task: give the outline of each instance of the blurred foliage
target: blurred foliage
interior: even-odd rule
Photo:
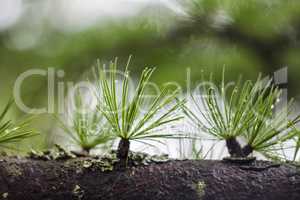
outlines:
[[[135,74],[139,74],[144,66],[154,66],[158,68],[153,78],[159,84],[169,81],[176,81],[185,88],[186,80],[186,69],[190,67],[192,80],[197,82],[202,71],[212,72],[221,78],[222,67],[226,66],[226,78],[233,81],[240,73],[247,79],[255,79],[260,71],[265,75],[271,75],[277,70],[287,66],[289,73],[289,93],[299,99],[298,78],[300,74],[300,50],[299,46],[300,36],[300,0],[250,0],[246,1],[224,0],[187,0],[175,1],[181,6],[182,12],[177,13],[161,5],[146,7],[134,16],[96,23],[88,28],[72,31],[63,31],[52,25],[45,16],[37,23],[40,13],[36,11],[44,4],[39,1],[25,1],[30,4],[32,8],[26,11],[15,25],[0,32],[0,89],[1,93],[0,104],[5,103],[11,94],[14,82],[19,74],[29,69],[36,68],[46,69],[52,67],[64,70],[66,76],[55,81],[74,81],[82,79],[89,71],[97,58],[106,61],[112,60],[116,55],[124,64],[131,53],[134,57],[131,70]],[[26,81],[23,87],[22,94],[28,105],[40,106],[45,105],[47,98],[47,80],[43,77],[32,77]],[[52,129],[51,122],[47,117],[43,117],[37,125],[45,133]]]

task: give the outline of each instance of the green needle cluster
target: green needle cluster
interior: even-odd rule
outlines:
[[[18,123],[14,123],[10,120],[5,120],[7,114],[11,107],[13,103],[13,101],[9,101],[0,115],[0,145],[3,147],[8,147],[6,146],[12,143],[19,142],[25,139],[36,135],[37,133],[34,131],[30,129],[30,119],[23,120],[23,121]]]
[[[108,72],[99,62],[98,65],[98,73],[97,90],[99,94],[97,95],[99,104],[98,105],[98,110],[107,120],[113,129],[113,133],[116,137],[121,139],[118,149],[118,156],[120,160],[123,160],[125,165],[128,156],[129,142],[133,140],[143,142],[148,141],[157,141],[161,138],[173,138],[177,136],[173,133],[167,134],[163,132],[160,128],[164,125],[177,121],[183,118],[183,116],[177,114],[183,102],[176,99],[178,91],[171,91],[166,87],[162,88],[159,94],[152,95],[152,98],[147,98],[147,87],[154,70],[153,68],[144,68],[134,92],[131,96],[129,93],[129,75],[130,73],[128,69],[130,58],[123,74],[124,75],[121,85],[121,95],[117,95],[116,75],[117,73],[117,60],[110,63]]]
[[[67,133],[72,140],[74,142],[82,148],[82,153],[89,154],[91,150],[101,145],[105,146],[113,139],[113,135],[111,133],[111,126],[107,122],[102,114],[99,113],[94,110],[90,110],[91,108],[85,108],[84,97],[80,91],[75,94],[75,108],[71,109],[71,114],[66,116],[68,117],[65,119],[60,118],[58,115],[55,116],[61,127],[65,133]]]
[[[292,107],[292,100],[287,106],[280,108],[275,113],[274,109],[279,102],[281,94],[281,90],[274,86],[271,80],[264,81],[259,77],[256,82],[246,81],[242,84],[239,78],[233,89],[225,88],[224,73],[221,87],[216,87],[206,84],[202,87],[200,93],[197,90],[198,98],[193,94],[191,95],[192,103],[195,108],[193,111],[185,105],[183,108],[184,112],[194,125],[207,134],[219,140],[225,140],[229,154],[233,157],[246,157],[254,151],[260,152],[264,154],[276,150],[278,145],[295,137],[295,132],[291,128],[300,121],[300,116],[290,119]],[[243,147],[239,144],[238,138],[246,141],[246,145]],[[212,83],[212,77],[209,82]]]

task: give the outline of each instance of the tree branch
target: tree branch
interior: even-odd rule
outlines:
[[[208,200],[218,200],[222,199],[235,200],[280,200],[284,199],[295,200],[300,199],[300,173],[299,168],[286,164],[277,164],[261,161],[256,161],[251,164],[238,164],[222,161],[211,161],[207,160],[197,161],[169,161],[165,163],[157,164],[153,163],[148,166],[144,166],[132,167],[125,171],[116,171],[102,172],[103,168],[98,166],[100,161],[90,158],[79,158],[62,161],[46,161],[25,159],[9,158],[5,158],[0,163],[0,195],[9,199],[29,199],[33,200],[48,199],[99,199],[134,200],[139,199],[148,200],[197,200],[201,199]]]

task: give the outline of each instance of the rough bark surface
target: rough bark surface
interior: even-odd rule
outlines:
[[[247,146],[243,147],[242,151],[243,151],[244,156],[249,156],[252,152],[253,154],[253,148],[249,145],[245,145]]]
[[[287,164],[276,164],[268,162],[256,161],[251,164],[240,164],[222,161],[212,161],[208,160],[196,161],[184,160],[186,161],[170,161],[159,164],[155,163],[145,166],[131,167],[125,171],[118,171],[102,172],[91,158],[78,158],[61,161],[48,161],[34,160],[22,158],[3,158],[0,162],[0,199],[27,200],[44,200],[51,199],[56,200],[75,199],[120,200],[195,200],[203,199],[208,200],[280,200],[284,199],[295,200],[300,200],[300,170],[295,166]]]
[[[237,140],[235,139],[237,138],[231,138],[226,140],[226,145],[229,153],[231,157],[244,157],[243,150],[241,146]]]
[[[128,157],[130,145],[130,141],[125,139],[121,139],[121,141],[119,143],[118,148],[117,157],[120,161],[119,162],[119,166],[117,166],[121,169],[126,168],[127,164]]]

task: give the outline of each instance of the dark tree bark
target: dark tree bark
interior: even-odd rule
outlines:
[[[201,199],[208,200],[278,200],[286,199],[293,200],[300,200],[300,170],[295,166],[287,164],[276,164],[268,162],[256,161],[251,164],[240,164],[222,161],[211,161],[207,160],[197,161],[169,161],[165,163],[157,164],[154,163],[147,166],[130,167],[125,171],[118,171],[102,172],[96,163],[98,161],[91,158],[79,158],[62,161],[46,161],[26,159],[9,158],[5,158],[0,161],[0,198],[4,198],[16,200],[39,200],[44,199],[63,200],[68,199],[139,200],[197,200]]]
[[[117,157],[119,160],[118,167],[122,169],[126,168],[127,164],[129,151],[130,145],[130,141],[126,139],[121,139],[119,143],[117,153]]]
[[[230,138],[226,140],[226,145],[229,153],[231,157],[245,157],[243,153],[243,150],[241,146],[234,136],[233,138]]]
[[[244,146],[242,150],[244,155],[245,156],[249,156],[252,152],[253,154],[253,149],[249,144],[245,146]]]

